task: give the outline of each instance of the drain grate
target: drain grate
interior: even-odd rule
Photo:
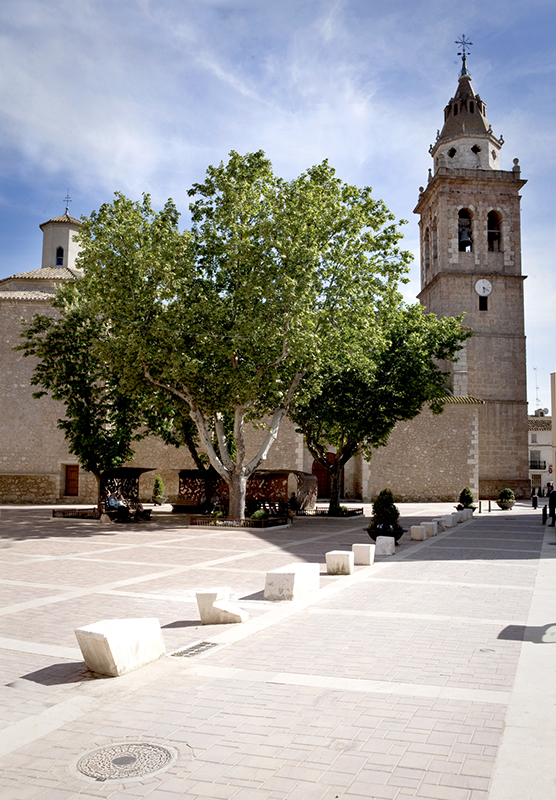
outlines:
[[[191,657],[211,649],[211,648],[219,646],[219,643],[211,642],[198,642],[171,653],[170,655],[174,657]]]
[[[148,743],[121,743],[101,748],[85,755],[77,763],[77,770],[86,776],[100,782],[107,781],[120,781],[152,774],[168,767],[176,760],[177,753],[165,747]]]

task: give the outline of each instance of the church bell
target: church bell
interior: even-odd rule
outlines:
[[[462,228],[459,233],[459,245],[464,248],[472,246],[472,241],[469,235],[467,228]]]

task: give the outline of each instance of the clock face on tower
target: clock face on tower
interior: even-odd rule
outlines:
[[[488,296],[492,290],[492,286],[490,282],[486,279],[479,279],[475,284],[475,290],[479,296]]]

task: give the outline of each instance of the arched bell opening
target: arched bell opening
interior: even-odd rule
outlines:
[[[502,250],[502,234],[501,215],[496,211],[489,211],[487,219],[487,228],[488,250],[490,252],[498,252]]]
[[[468,209],[460,209],[458,216],[458,238],[459,252],[470,252],[473,250],[472,227],[472,222],[471,215]]]

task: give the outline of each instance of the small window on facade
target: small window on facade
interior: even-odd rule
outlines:
[[[536,433],[532,433],[531,436],[531,443],[537,443],[537,435]]]
[[[474,113],[474,102],[472,101],[470,101],[469,105],[469,109],[470,113]]]
[[[456,155],[457,151],[455,148],[451,148],[448,152],[448,156],[451,158],[452,158]]]
[[[481,148],[476,143],[471,149],[473,153],[477,155],[477,154],[481,152]]]
[[[488,212],[487,223],[488,252],[498,252],[502,249],[501,244],[501,219],[499,214],[495,211]]]
[[[77,496],[79,493],[79,465],[66,465],[65,495],[70,496]]]
[[[479,311],[487,311],[488,309],[488,296],[479,296]]]
[[[56,252],[56,266],[63,266],[63,263],[64,251],[62,247],[57,247]]]
[[[491,152],[492,157],[493,161],[496,161],[497,155],[496,151],[493,149]]]
[[[459,252],[471,252],[473,248],[471,217],[470,212],[466,209],[460,209],[458,216],[458,234]]]
[[[458,113],[458,106],[456,103],[453,108],[454,108],[454,115],[455,117]]]

